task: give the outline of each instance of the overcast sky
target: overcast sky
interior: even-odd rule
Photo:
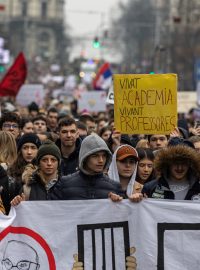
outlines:
[[[72,36],[79,36],[82,38],[80,44],[74,40],[75,45],[73,46],[73,50],[71,55],[76,56],[80,55],[81,51],[85,51],[87,57],[93,57],[98,56],[98,50],[91,48],[91,44],[92,40],[95,35],[102,35],[103,31],[108,29],[113,14],[119,14],[118,5],[119,1],[124,3],[128,0],[66,0],[65,8],[66,20],[67,23],[70,27],[70,32]]]
[[[99,29],[100,26],[104,28],[108,27],[110,19],[113,13],[117,11],[118,4],[119,0],[66,0],[65,11],[66,9],[66,20],[71,27],[73,31],[74,34],[81,34],[93,32]],[[124,2],[127,0],[122,0],[120,1]]]

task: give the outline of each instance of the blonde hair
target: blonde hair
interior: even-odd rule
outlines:
[[[148,140],[144,139],[142,139],[137,143],[136,148],[149,148],[149,145]]]
[[[0,163],[5,163],[9,165],[13,164],[17,157],[17,148],[15,139],[14,135],[10,132],[4,131],[0,131]]]

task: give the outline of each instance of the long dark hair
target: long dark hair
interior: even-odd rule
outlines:
[[[22,178],[22,174],[24,171],[25,167],[28,163],[25,160],[22,154],[21,148],[18,153],[17,159],[16,160],[12,166],[9,171],[9,175],[11,176],[17,181],[21,182]],[[31,163],[34,165],[35,165],[36,161],[34,158]]]
[[[139,160],[138,163],[142,160],[145,159],[145,158],[150,160],[150,161],[154,162],[155,157],[153,152],[152,149],[148,148],[136,148],[136,149],[138,153]],[[145,181],[148,182],[155,178],[155,176],[154,169],[153,169],[151,174],[147,180]],[[139,174],[138,176],[138,172],[137,170],[136,180],[139,181],[140,179]]]

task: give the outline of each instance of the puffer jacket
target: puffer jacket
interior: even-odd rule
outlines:
[[[100,151],[105,151],[107,155],[106,164],[105,162],[104,170],[107,169],[111,161],[112,155],[106,144],[104,140],[97,135],[88,135],[83,141],[80,149],[79,156],[79,166],[80,170],[72,175],[62,177],[50,195],[50,199],[55,200],[57,199],[62,200],[71,200],[94,199],[103,199],[108,198],[109,191],[120,195],[124,195],[120,184],[112,180],[102,172],[100,173],[92,173],[87,171],[87,166],[84,165],[87,163],[87,158],[91,155]]]
[[[187,180],[189,184],[189,189],[184,199],[187,200],[200,200],[200,155],[195,150],[190,147],[183,145],[178,145],[176,146],[172,146],[165,149],[160,150],[157,154],[155,159],[154,164],[155,169],[159,175],[158,179],[153,180],[145,184],[142,190],[142,193],[147,195],[149,198],[168,199],[174,199],[175,195],[173,191],[170,190],[169,183],[170,178],[169,169],[170,165],[174,164],[178,161],[187,161],[189,165],[189,169],[187,175]]]
[[[60,180],[55,186],[53,190],[49,195],[49,199],[54,200],[74,200],[97,199],[104,199],[108,198],[109,191],[121,196],[125,197],[125,192],[122,191],[120,184],[112,180],[107,176],[102,173],[93,175],[87,175],[80,171],[71,175],[63,176]]]

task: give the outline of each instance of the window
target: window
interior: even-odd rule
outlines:
[[[22,16],[27,16],[28,5],[26,0],[23,0],[22,3],[21,12],[22,10]]]
[[[41,16],[42,18],[46,18],[47,16],[47,6],[48,8],[47,3],[46,1],[42,1],[41,4]]]

